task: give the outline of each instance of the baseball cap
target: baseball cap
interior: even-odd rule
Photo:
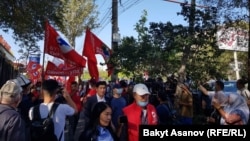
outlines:
[[[2,95],[10,96],[11,97],[15,97],[21,93],[22,91],[22,87],[18,84],[18,80],[14,79],[10,80],[9,80],[2,86],[0,91]]]
[[[134,85],[133,92],[138,93],[136,94],[141,95],[150,94],[150,93],[146,85],[141,83]]]
[[[15,79],[17,79],[20,86],[23,87],[27,86],[31,84],[31,81],[25,76],[21,74],[22,75],[20,75]]]

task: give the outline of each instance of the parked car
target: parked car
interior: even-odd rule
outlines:
[[[229,94],[232,93],[237,94],[237,83],[236,85],[237,81],[235,80],[231,80],[227,81],[223,81],[224,85],[224,92],[225,94]],[[214,91],[215,87],[214,89],[214,83],[216,82],[210,82],[209,85],[210,86],[212,91]]]
[[[232,93],[237,94],[237,83],[236,85],[237,81],[235,80],[231,80],[229,81],[224,81],[224,90],[225,94],[228,94]]]

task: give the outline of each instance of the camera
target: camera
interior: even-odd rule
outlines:
[[[58,91],[57,92],[58,95],[62,95],[63,93],[64,88],[61,86],[60,86]]]
[[[60,94],[63,94],[63,87],[60,87],[58,92],[56,93]]]
[[[57,92],[57,96],[55,100],[55,102],[60,103],[66,103],[66,101],[64,97],[63,98],[63,94],[64,88],[62,87],[57,88],[59,89]]]
[[[120,116],[119,121],[121,123],[127,123],[128,121],[127,116]]]

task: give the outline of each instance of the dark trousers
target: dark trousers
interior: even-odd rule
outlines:
[[[78,113],[74,115],[69,117],[70,130],[71,130],[73,135],[74,135],[76,130],[80,115],[80,113]]]

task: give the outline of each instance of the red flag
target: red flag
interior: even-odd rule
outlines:
[[[85,41],[84,43],[83,56],[86,56],[88,59],[88,64],[89,72],[92,78],[99,78],[99,73],[97,67],[97,62],[95,54],[99,54],[102,55],[105,61],[106,64],[108,62],[111,52],[111,51],[99,38],[88,29],[86,29]]]
[[[37,80],[39,80],[41,77],[41,72],[40,71],[36,71],[36,72],[29,73],[30,78],[34,81]]]
[[[86,32],[84,46],[82,55],[88,58],[88,68],[90,75],[93,79],[98,80],[99,78],[99,74],[97,66],[97,60],[95,54],[95,46],[100,46],[102,42],[99,41],[101,40],[95,41],[93,41],[92,36],[92,35],[89,29],[87,29]]]
[[[54,57],[52,61],[53,65],[54,63],[58,69],[63,69],[64,66],[65,68],[65,62],[64,64],[65,61],[61,59]]]
[[[73,49],[66,41],[61,38],[54,28],[50,25],[48,21],[46,21],[45,39],[45,47],[44,52],[49,54],[55,57],[61,58],[61,59],[70,61],[72,64],[77,65],[83,67],[85,67],[86,63],[86,60]]]
[[[41,78],[41,72],[40,72],[42,67],[41,66],[39,63],[33,61],[29,61],[29,62],[26,69],[27,71],[27,73],[32,81],[33,82],[35,82]]]
[[[98,65],[93,62],[91,61],[93,60],[89,60],[87,61],[89,73],[92,79],[96,80],[97,82],[99,79],[99,74],[97,66]]]
[[[99,54],[103,56],[103,57],[106,62],[109,58],[111,54],[112,53],[110,48],[108,48],[106,44],[105,44],[94,34],[88,29],[86,29],[85,42],[83,52],[83,56],[89,57],[87,58],[92,60],[96,60],[95,54]]]
[[[45,75],[58,76],[77,76],[81,74],[82,74],[82,68],[78,66],[73,66],[63,65],[63,66],[60,64],[62,67],[60,68],[56,66],[57,65],[53,63],[49,61],[48,60],[47,66],[45,71]]]
[[[27,69],[27,72],[32,72],[30,73],[35,72],[39,69],[41,69],[41,65],[38,63],[33,61],[29,61],[29,62],[26,69]]]

